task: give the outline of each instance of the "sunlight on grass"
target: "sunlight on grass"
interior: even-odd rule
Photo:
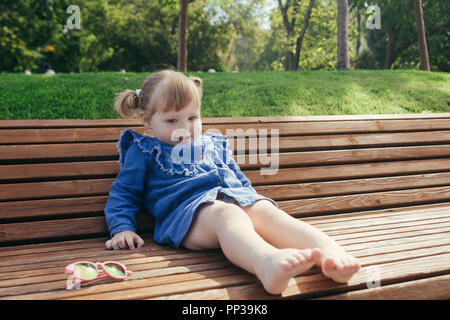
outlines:
[[[185,75],[198,75],[203,81],[202,117],[286,116],[293,115],[387,114],[433,112],[450,112],[450,74],[439,72],[425,72],[414,70],[352,70],[343,72],[337,71],[258,72],[226,73],[190,73]],[[29,75],[0,73],[0,119],[92,119],[121,118],[113,109],[113,102],[116,94],[124,89],[139,89],[149,73],[136,73],[101,72],[97,73],[42,75],[37,74]],[[130,81],[124,82],[126,76]]]

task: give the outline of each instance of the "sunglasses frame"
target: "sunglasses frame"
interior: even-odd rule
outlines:
[[[66,266],[63,273],[72,274],[75,276],[75,280],[71,283],[68,282],[66,290],[72,290],[74,286],[84,282],[92,281],[104,278],[109,277],[113,278],[117,280],[124,280],[128,275],[132,274],[132,271],[128,270],[125,265],[116,261],[112,261],[98,262],[94,263],[90,261],[77,261]],[[97,277],[90,279],[86,279],[80,278],[76,273],[75,275],[74,269],[77,264],[88,264],[94,267],[97,271]],[[114,264],[119,266],[126,272],[125,276],[121,277],[114,276],[105,269],[105,264]]]

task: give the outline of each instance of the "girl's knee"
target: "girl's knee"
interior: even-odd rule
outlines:
[[[280,209],[276,207],[273,203],[268,200],[261,199],[255,202],[253,205],[243,208],[248,215],[255,226],[257,225],[270,223],[280,218],[284,218],[287,213]]]
[[[215,222],[219,223],[219,222],[223,223],[229,220],[242,219],[248,219],[248,216],[243,209],[239,206],[234,204],[221,201],[217,199],[216,201],[211,209],[213,218]]]
[[[246,219],[249,224],[251,221],[244,211],[239,207],[233,204],[224,202],[217,199],[214,203],[202,205],[199,209],[183,242],[182,245],[187,248],[196,250],[214,248],[219,247],[219,243],[217,235],[219,232],[234,222],[242,223]]]

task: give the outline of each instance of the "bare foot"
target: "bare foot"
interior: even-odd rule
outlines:
[[[264,260],[257,273],[258,278],[260,279],[266,291],[272,294],[279,294],[285,290],[290,279],[295,276],[305,272],[321,259],[322,254],[320,249],[316,248],[314,249],[307,249],[303,250],[295,249],[280,249],[274,254],[269,256]]]
[[[322,258],[321,262],[321,266],[323,274],[328,277],[339,283],[347,283],[351,279],[353,275],[359,271],[360,265],[357,259],[349,254],[343,250],[337,250],[329,253],[325,253]]]

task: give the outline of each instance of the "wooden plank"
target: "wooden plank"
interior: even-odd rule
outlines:
[[[14,200],[41,199],[56,197],[68,197],[92,195],[108,194],[111,186],[115,179],[89,179],[87,180],[71,180],[63,181],[41,182],[20,183],[8,184],[4,184],[2,189],[0,191],[0,200]]]
[[[117,161],[83,161],[81,162],[44,163],[31,164],[9,165],[0,165],[0,181],[20,179],[22,184],[28,180],[41,179],[69,178],[90,177],[95,177],[107,175],[112,175],[116,176],[119,171],[119,165]]]
[[[369,193],[365,194],[330,197],[326,197],[310,199],[292,200],[283,201],[279,203],[280,208],[295,217],[303,217],[322,214],[334,214],[350,210],[361,210],[394,206],[418,204],[428,202],[444,201],[449,199],[449,193],[450,187],[438,187],[434,188],[416,189]]]
[[[319,300],[368,300],[435,300],[450,299],[450,275],[443,275],[434,277],[411,281],[374,288],[348,292],[346,293],[323,297],[315,298]]]
[[[49,239],[54,238],[72,236],[82,236],[108,233],[108,229],[106,225],[105,216],[101,217],[95,217],[42,221],[34,222],[12,223],[0,225],[0,242],[4,242],[45,238]]]
[[[279,151],[295,151],[332,148],[333,149],[351,147],[383,147],[402,146],[426,144],[448,144],[450,141],[450,131],[439,131],[439,135],[432,131],[421,132],[372,134],[349,134],[327,135],[292,136],[275,138],[272,143],[272,137],[267,139],[267,149],[274,145],[278,145]],[[0,160],[5,161],[9,160],[44,159],[88,158],[113,156],[117,156],[117,141],[113,142],[73,143],[43,144],[19,145],[0,145]],[[258,151],[258,144],[254,143],[250,144],[250,138],[241,139],[242,142],[238,143],[236,137],[229,140],[229,149],[235,153],[241,152],[254,153]]]
[[[402,215],[417,214],[423,213],[426,214],[430,213],[447,212],[450,208],[450,204],[440,203],[433,203],[431,204],[403,207],[382,209],[359,212],[348,213],[337,215],[322,216],[302,218],[302,220],[315,226],[326,226],[333,225],[333,223],[341,224],[350,221],[370,219],[381,217],[389,217]]]
[[[84,213],[99,213],[103,212],[108,196],[93,196],[91,197],[85,197],[65,198],[45,200],[14,201],[8,202],[0,202],[0,221],[6,219],[29,218],[40,218],[45,217],[50,218],[53,216],[70,215]],[[76,193],[71,196],[76,196]]]
[[[345,180],[295,183],[271,185],[254,185],[255,189],[258,193],[278,201],[283,200],[342,195],[349,194],[390,191],[423,187],[444,186],[450,184],[450,173],[436,173],[401,176]]]
[[[81,230],[85,230],[87,235],[106,231],[104,221],[101,222],[101,226],[96,226],[100,219],[104,220],[103,211],[107,196],[88,198],[83,202],[81,198],[34,201],[28,201],[21,207],[21,201],[14,202],[12,206],[8,206],[8,202],[0,204],[2,214],[1,219],[9,218],[42,216],[47,217],[56,216],[98,212],[102,216],[89,218],[74,218],[70,220],[75,224],[86,224],[83,228],[73,233],[67,228],[67,222],[63,220],[54,220],[34,222],[24,222],[0,224],[0,242],[35,239],[38,234],[40,238],[57,237],[68,235],[82,235]],[[337,213],[352,210],[359,210],[369,208],[384,207],[393,205],[408,204],[448,199],[450,187],[435,187],[437,188],[416,189],[386,192],[309,199],[278,201],[279,208],[295,217],[303,217],[328,213]],[[143,214],[140,223],[147,226],[153,222]],[[29,228],[36,231],[32,233],[27,232]],[[48,208],[39,207],[47,203]]]
[[[343,121],[366,120],[385,120],[390,119],[403,120],[424,119],[422,120],[433,119],[446,119],[450,118],[450,113],[411,113],[409,114],[372,114],[350,115],[331,115],[309,116],[269,116],[247,117],[224,117],[202,118],[202,122],[206,124],[215,123],[227,123],[231,124],[236,123],[261,122],[294,122],[305,121],[309,122],[314,121]],[[63,127],[97,127],[120,126],[142,126],[140,119],[100,119],[96,120],[74,119],[58,119],[56,120],[0,120],[0,128],[4,129],[19,128],[40,128]]]
[[[267,175],[262,175],[260,170],[249,170],[244,172],[247,177],[251,180],[253,185],[284,183],[288,183],[330,180],[340,179],[345,180],[358,178],[381,177],[391,175],[400,175],[426,173],[433,173],[443,171],[447,171],[450,167],[450,159],[430,159],[428,160],[418,160],[357,164],[344,165],[322,166],[290,168],[279,168],[275,174]]]
[[[243,170],[244,173],[252,183],[254,187],[271,184],[308,182],[315,181],[346,179],[348,182],[338,182],[348,186],[351,182],[347,179],[377,178],[392,175],[396,176],[403,175],[434,173],[441,171],[447,171],[450,166],[450,159],[430,159],[428,160],[418,160],[391,162],[382,162],[378,163],[323,166],[296,168],[282,168],[278,169],[276,174],[270,175],[262,175],[259,170]],[[103,193],[108,193],[113,180],[103,180],[92,179],[88,180],[77,180],[42,182],[18,183],[4,184],[4,188],[0,189],[0,200],[18,200],[35,199],[76,195],[82,196],[92,194],[97,195]],[[448,173],[438,177],[440,184],[448,184]],[[321,186],[313,185],[311,190],[319,190]],[[381,180],[373,180],[376,185]],[[368,185],[372,185],[371,181],[366,180]],[[398,178],[401,184],[403,179],[409,178]],[[266,189],[260,190],[264,193],[269,190]],[[416,177],[422,179],[426,177],[425,176]],[[274,190],[276,195],[278,190]],[[268,194],[273,194],[271,190]],[[359,181],[361,184],[365,181]]]
[[[358,133],[408,131],[441,130],[450,129],[449,121],[446,119],[429,119],[425,121],[422,119],[413,119],[409,121],[389,120],[346,121],[344,122],[325,122],[321,123],[313,122],[301,122],[296,125],[296,123],[290,122],[285,123],[281,122],[260,122],[233,124],[227,123],[203,124],[203,132],[213,131],[217,131],[230,137],[235,136],[252,136],[265,133],[261,129],[267,129],[269,136],[273,130],[277,130],[280,136],[314,134]],[[120,133],[125,127],[89,127],[91,128],[49,129],[44,128],[38,129],[11,129],[5,130],[0,137],[0,144],[21,144],[83,142],[117,141]],[[154,136],[153,131],[142,126],[140,127],[132,127],[133,130],[142,134]]]
[[[441,158],[450,156],[450,145],[434,145],[432,146],[398,147],[394,148],[377,148],[345,150],[293,152],[264,154],[270,158],[272,162],[276,159],[280,168],[288,166],[345,164],[363,162],[404,160],[422,158]],[[69,177],[84,177],[106,175],[116,175],[120,169],[117,160],[113,161],[93,161],[41,163],[6,165],[0,165],[0,181],[5,180],[22,179],[20,180]],[[257,169],[267,166],[267,162],[262,163],[263,153],[256,157],[256,162],[250,161],[253,160],[249,154],[239,155],[234,155],[234,159],[239,165],[242,170],[249,169]]]

